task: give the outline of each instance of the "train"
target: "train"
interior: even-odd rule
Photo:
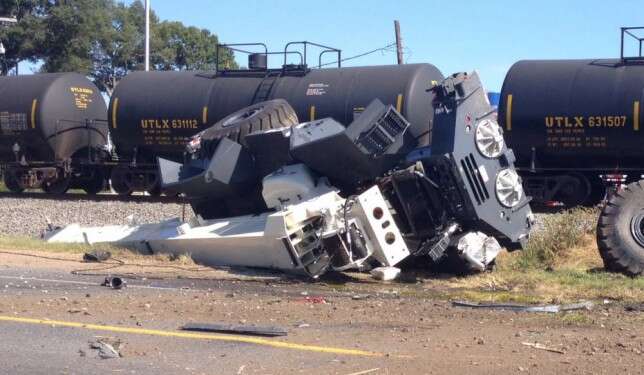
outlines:
[[[644,138],[642,126],[642,104],[644,100],[644,59],[619,59],[545,60],[519,61],[512,66],[506,76],[502,89],[498,112],[499,123],[504,129],[506,140],[515,153],[526,191],[537,201],[546,202],[552,201],[561,202],[567,206],[592,205],[600,201],[604,195],[606,182],[629,183],[640,179],[644,171]]]
[[[109,140],[106,105],[97,87],[85,77],[76,73],[57,73],[0,77],[0,159],[3,169],[3,177],[6,187],[13,192],[20,192],[28,188],[39,188],[51,194],[62,194],[72,187],[83,189],[91,195],[103,190],[106,178],[103,165],[111,158],[107,147]]]
[[[420,146],[431,146],[432,122],[431,87],[445,78],[440,70],[431,64],[416,64],[358,67],[309,68],[305,60],[297,64],[285,64],[279,69],[268,69],[266,62],[270,52],[249,54],[249,69],[238,70],[147,72],[131,72],[118,84],[105,109],[97,89],[91,82],[76,74],[0,77],[0,161],[3,165],[5,186],[13,192],[36,186],[54,195],[74,186],[95,194],[108,180],[117,194],[128,195],[135,191],[146,191],[154,195],[162,193],[156,158],[178,161],[185,157],[186,145],[190,138],[230,114],[250,105],[273,99],[284,99],[293,107],[300,122],[330,117],[345,125],[351,123],[374,98],[394,107],[411,123],[410,131]],[[644,173],[640,131],[644,96],[644,59],[622,58],[616,59],[519,61],[507,72],[500,95],[498,118],[508,145],[514,150],[525,190],[537,202],[557,201],[569,206],[595,203],[603,197],[605,180],[617,176],[626,182],[637,179]]]

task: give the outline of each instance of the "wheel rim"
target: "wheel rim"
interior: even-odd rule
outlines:
[[[640,213],[633,217],[631,221],[631,232],[635,240],[640,246],[644,247],[644,212],[640,212]]]

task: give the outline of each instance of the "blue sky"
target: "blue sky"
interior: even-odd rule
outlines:
[[[426,1],[334,0],[321,1],[265,0],[222,1],[210,0],[151,0],[152,8],[162,20],[177,20],[189,25],[207,28],[219,36],[222,42],[264,42],[274,49],[281,49],[285,42],[293,40],[308,40],[340,48],[346,57],[387,45],[394,40],[393,19],[400,20],[404,44],[406,48],[405,61],[411,63],[430,62],[446,74],[477,69],[489,91],[499,91],[506,72],[513,62],[522,59],[540,59],[614,57],[619,55],[619,27],[643,25],[642,0],[601,1],[597,0],[521,1],[490,0],[486,1]],[[345,65],[371,65],[395,63],[395,52],[373,54],[347,63]]]

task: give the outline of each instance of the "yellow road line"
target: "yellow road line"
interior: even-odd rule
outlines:
[[[36,112],[38,100],[37,99],[33,99],[31,109],[31,127],[34,128],[36,127]]]
[[[634,129],[635,131],[639,131],[640,123],[640,102],[635,100],[633,108],[634,113],[633,116],[634,120],[633,121],[634,125]]]
[[[112,125],[115,130],[117,127],[117,113],[119,101],[119,98],[115,98],[112,105]]]
[[[397,96],[396,105],[396,109],[400,114],[402,110],[403,96],[402,94],[398,94]]]
[[[54,327],[67,327],[101,331],[146,335],[191,339],[234,342],[253,344],[277,348],[304,351],[345,355],[373,357],[384,357],[386,354],[361,350],[292,343],[281,341],[252,337],[236,335],[224,335],[171,331],[102,325],[73,322],[39,319],[5,316],[0,316],[0,321],[12,322],[28,324],[48,325]],[[399,358],[411,358],[408,356],[391,356]]]
[[[310,120],[308,121],[314,121],[315,119],[316,112],[316,108],[315,106],[311,106],[310,109]]]
[[[510,94],[507,96],[506,115],[506,130],[510,131],[511,129],[512,131],[512,110],[513,96],[514,95]]]

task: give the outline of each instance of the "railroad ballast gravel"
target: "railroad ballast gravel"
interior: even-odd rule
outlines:
[[[166,203],[139,201],[100,200],[98,201],[82,199],[75,200],[63,199],[46,199],[26,197],[1,197],[0,202],[0,235],[39,237],[47,225],[47,219],[52,225],[61,226],[76,223],[86,226],[119,225],[128,223],[127,216],[134,215],[138,223],[153,223],[177,217],[182,218],[183,208],[181,203]],[[194,215],[189,205],[185,205],[185,214],[187,219]]]
[[[76,223],[86,226],[117,225],[128,223],[128,216],[133,215],[138,223],[153,223],[177,217],[182,219],[185,209],[185,218],[188,219],[194,215],[190,205],[181,203],[175,203],[139,201],[68,199],[36,198],[15,196],[17,197],[0,197],[0,235],[38,237],[47,226],[47,218],[54,226],[64,226],[69,224]],[[548,214],[535,214],[536,222],[532,232],[542,231],[543,221]]]

